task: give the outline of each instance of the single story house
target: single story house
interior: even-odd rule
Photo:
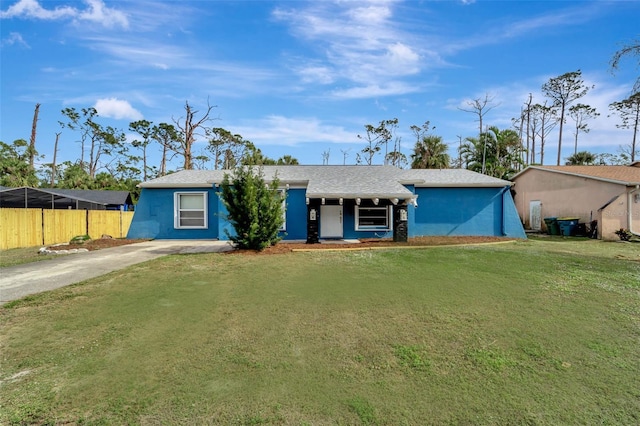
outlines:
[[[282,235],[285,240],[305,240],[312,243],[322,239],[393,238],[402,241],[408,237],[423,236],[497,236],[526,238],[510,192],[511,182],[501,180],[463,169],[423,170],[404,170],[391,166],[263,166],[256,170],[261,170],[266,181],[271,181],[276,175],[284,195],[285,219]],[[225,218],[226,211],[222,201],[220,185],[229,170],[185,170],[139,184],[142,189],[127,238],[184,239],[227,239],[226,231],[233,233],[233,229]]]
[[[120,210],[127,211],[133,209],[133,203],[129,191],[95,190],[63,189],[58,188],[0,187],[0,208],[26,208],[104,210]]]
[[[513,177],[515,195],[514,199],[519,215],[526,229],[545,230],[544,218],[553,217],[570,217],[579,218],[582,223],[589,223],[594,220],[598,220],[598,237],[607,240],[619,240],[615,232],[621,228],[628,229],[637,235],[640,234],[640,162],[636,162],[628,166],[615,166],[611,165],[595,166],[530,166]]]

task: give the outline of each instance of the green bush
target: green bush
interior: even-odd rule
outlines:
[[[79,236],[75,236],[70,240],[70,244],[82,244],[87,241],[91,240],[91,237],[88,235],[77,235]]]
[[[615,234],[619,236],[620,240],[625,241],[630,241],[633,236],[633,235],[630,231],[623,228],[618,229],[620,230],[615,231]]]
[[[280,241],[278,234],[283,225],[283,219],[282,195],[278,190],[279,180],[276,175],[269,184],[265,183],[262,167],[245,166],[236,168],[232,176],[225,174],[221,187],[222,191],[222,200],[228,212],[227,219],[235,229],[235,235],[225,231],[230,240],[236,243],[237,247],[243,249],[250,249],[260,251]]]

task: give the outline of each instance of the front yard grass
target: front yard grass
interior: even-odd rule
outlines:
[[[43,255],[39,254],[39,249],[43,246],[36,246],[38,247],[16,248],[4,250],[0,250],[0,268],[5,267],[15,266],[20,264],[46,260],[51,259],[53,255]]]
[[[0,424],[366,424],[370,425],[479,424],[640,424],[640,266],[636,245],[583,241],[553,241],[535,240],[504,245],[400,250],[295,253],[258,256],[210,254],[168,256],[79,284],[0,307]]]

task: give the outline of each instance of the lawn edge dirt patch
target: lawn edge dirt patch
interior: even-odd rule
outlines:
[[[496,237],[468,236],[464,237],[455,236],[457,237],[421,237],[411,238],[406,242],[395,242],[390,239],[364,239],[357,243],[350,243],[339,241],[328,241],[315,244],[297,243],[293,243],[282,241],[261,251],[236,249],[228,252],[226,254],[237,255],[267,255],[288,253],[292,252],[329,251],[334,251],[394,249],[404,249],[449,246],[462,246],[492,244],[500,244],[522,240],[512,238]]]

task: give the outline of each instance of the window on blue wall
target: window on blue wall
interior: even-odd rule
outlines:
[[[383,230],[387,231],[391,229],[391,206],[381,207],[364,207],[356,206],[355,214],[356,216],[356,230],[362,231],[373,230]]]
[[[207,228],[207,192],[183,192],[181,193],[175,193],[174,206],[175,204],[175,228],[184,229],[202,229]]]

